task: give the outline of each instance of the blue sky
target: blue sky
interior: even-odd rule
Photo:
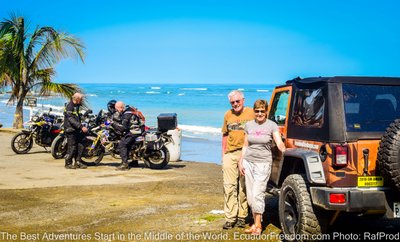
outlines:
[[[93,1],[15,0],[2,2],[0,13],[1,19],[8,18],[11,12],[22,15],[29,21],[32,28],[37,25],[50,26],[78,37],[85,43],[87,56],[84,64],[73,60],[65,60],[57,66],[56,82],[93,83],[250,83],[276,84],[297,77],[345,75],[388,76],[400,76],[400,21],[399,17],[400,1],[394,0],[336,0],[246,1],[191,0],[179,1],[135,1]]]

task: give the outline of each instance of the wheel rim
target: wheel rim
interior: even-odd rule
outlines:
[[[31,140],[29,139],[27,139],[27,135],[25,134],[19,136],[15,139],[14,144],[14,146],[20,151],[22,151],[28,149],[31,143]]]
[[[149,162],[153,163],[154,164],[160,164],[164,161],[165,157],[164,151],[163,153],[161,150],[158,150],[151,154],[148,158]]]
[[[84,157],[82,157],[82,161],[83,159],[84,161],[89,163],[92,162],[96,162],[97,159],[99,155],[100,151],[100,149],[96,148],[92,150],[90,151],[92,152],[85,151],[84,153]],[[89,149],[89,147],[85,148],[88,149]]]
[[[284,223],[289,233],[293,234],[296,233],[298,225],[298,217],[299,215],[297,207],[297,200],[293,191],[289,190],[285,195],[285,198],[284,203],[285,201],[284,210]]]
[[[62,143],[58,146],[57,146],[58,148],[56,152],[57,156],[63,156],[66,152],[66,146],[67,144],[66,139],[64,139],[60,142]]]

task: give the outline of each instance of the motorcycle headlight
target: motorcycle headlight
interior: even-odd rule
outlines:
[[[37,122],[39,118],[38,116],[33,116],[32,119],[33,122]]]

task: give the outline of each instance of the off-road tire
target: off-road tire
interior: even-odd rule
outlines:
[[[28,153],[31,149],[33,145],[33,141],[32,137],[28,140],[25,138],[31,134],[26,132],[21,132],[19,133],[18,133],[12,138],[11,143],[11,147],[13,151],[17,154],[24,154]]]
[[[400,191],[400,119],[396,119],[387,129],[381,140],[379,148],[377,161],[379,174],[383,176],[385,184],[391,186]]]
[[[90,166],[97,166],[102,160],[105,154],[105,150],[103,146],[99,143],[98,143],[94,149],[91,154],[88,154],[88,151],[87,151],[90,146],[90,142],[88,142],[87,144],[86,142],[84,149],[85,149],[81,158],[84,164]]]
[[[58,135],[53,141],[51,147],[51,153],[54,159],[60,159],[64,158],[67,152],[66,136],[62,135]]]
[[[163,146],[160,150],[152,151],[152,155],[145,157],[144,162],[145,166],[151,169],[163,169],[169,163],[170,157],[168,149],[167,150],[166,146]]]
[[[320,235],[325,228],[321,228],[312,204],[308,186],[306,180],[305,176],[297,174],[292,174],[285,179],[282,185],[279,200],[279,216],[281,227],[287,241],[312,241],[312,235]]]

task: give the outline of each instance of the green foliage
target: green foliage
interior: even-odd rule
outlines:
[[[14,128],[22,128],[22,105],[27,94],[34,89],[40,89],[40,95],[48,95],[51,93],[57,93],[69,98],[76,92],[82,92],[78,86],[74,84],[59,84],[53,82],[55,75],[55,65],[63,59],[71,57],[76,57],[83,62],[85,56],[84,51],[85,47],[80,40],[66,33],[60,32],[51,27],[37,27],[32,34],[28,34],[28,30],[25,27],[25,22],[24,18],[11,15],[10,19],[4,19],[0,24],[0,84],[12,86],[12,93],[7,103],[16,103],[16,109],[14,123]]]
[[[204,220],[205,220],[209,222],[211,222],[217,220],[218,220],[224,217],[224,215],[216,214],[208,214],[204,215],[199,219]]]

